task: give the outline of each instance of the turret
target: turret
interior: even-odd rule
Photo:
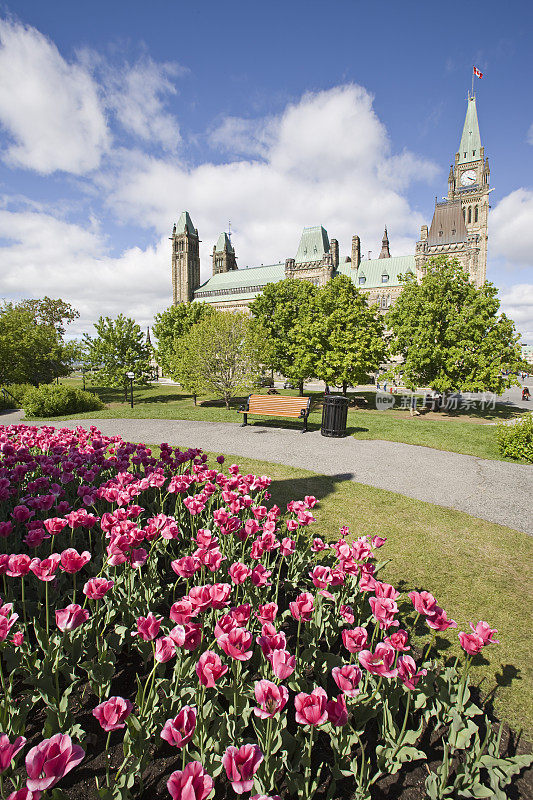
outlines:
[[[360,237],[357,235],[352,236],[351,261],[351,265],[352,269],[358,269],[361,261],[361,254]]]
[[[173,304],[192,301],[195,289],[200,285],[200,266],[198,230],[194,227],[188,212],[183,210],[177,223],[173,227],[171,239],[172,243],[172,272]]]
[[[384,233],[382,240],[382,246],[381,251],[379,255],[378,259],[390,258],[389,242],[388,238],[387,229],[385,226]]]
[[[213,248],[213,275],[221,273],[225,273],[237,269],[236,257],[234,249],[228,234],[224,232],[219,235],[216,245]]]

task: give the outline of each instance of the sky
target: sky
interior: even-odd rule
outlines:
[[[533,5],[529,0],[429,3],[416,0],[368,2],[357,0],[272,0],[267,4],[253,1],[93,0],[85,5],[71,0],[0,2],[0,298],[61,297],[81,311],[69,334],[91,333],[97,317],[124,313],[146,328],[171,302],[170,233],[182,210],[188,209],[201,238],[201,280],[210,277],[212,245],[229,224],[240,267],[277,263],[295,255],[302,227],[321,224],[339,241],[341,256],[349,253],[352,234],[360,234],[363,253],[377,255],[386,224],[392,255],[412,254],[423,223],[430,224],[435,200],[446,194],[448,172],[459,144],[474,63],[484,74],[475,84],[480,131],[491,170],[488,277],[499,289],[502,310],[514,319],[525,343],[533,344],[533,112],[530,81],[533,70]]]

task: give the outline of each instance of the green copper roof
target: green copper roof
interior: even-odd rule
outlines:
[[[222,302],[230,300],[251,299],[261,292],[267,284],[285,279],[285,266],[283,262],[279,264],[233,270],[229,272],[216,274],[210,278],[195,291],[194,299],[198,301],[213,302]]]
[[[468,102],[466,116],[459,149],[459,163],[463,163],[478,160],[481,156],[481,143],[475,97],[469,97]]]
[[[196,235],[196,231],[191,220],[190,216],[188,211],[183,211],[181,214],[177,224],[176,231],[179,234],[187,232],[192,235]]]
[[[302,234],[295,260],[296,263],[301,263],[317,261],[321,261],[324,255],[330,252],[330,246],[327,231],[321,226],[303,228]]]
[[[377,288],[385,288],[389,286],[399,286],[399,276],[411,272],[415,275],[415,255],[408,255],[380,259],[362,260],[358,269],[352,269],[351,262],[344,262],[340,264],[337,273],[346,275],[351,278],[354,284],[363,290]]]
[[[216,252],[220,252],[226,250],[230,252],[235,252],[227,233],[224,232],[220,234],[215,247]]]

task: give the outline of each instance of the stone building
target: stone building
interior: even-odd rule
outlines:
[[[221,233],[213,250],[212,277],[200,285],[199,237],[188,212],[183,211],[172,233],[172,270],[173,302],[202,301],[230,311],[245,310],[267,284],[289,278],[307,280],[317,286],[323,286],[336,275],[346,275],[384,312],[394,303],[401,291],[400,276],[410,273],[422,278],[428,258],[442,254],[457,257],[468,271],[474,283],[480,287],[486,278],[488,212],[489,208],[489,167],[480,138],[475,97],[469,95],[466,116],[459,148],[449,174],[447,199],[436,203],[431,226],[424,225],[414,255],[391,256],[388,234],[385,226],[380,255],[374,259],[362,255],[360,237],[353,235],[350,254],[340,257],[338,239],[330,238],[322,225],[304,228],[295,255],[274,265],[238,268],[234,247],[227,233]]]

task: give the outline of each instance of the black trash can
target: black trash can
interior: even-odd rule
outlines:
[[[346,431],[347,413],[349,401],[346,397],[337,395],[325,394],[323,402],[321,433],[323,436],[340,438],[346,436]]]

